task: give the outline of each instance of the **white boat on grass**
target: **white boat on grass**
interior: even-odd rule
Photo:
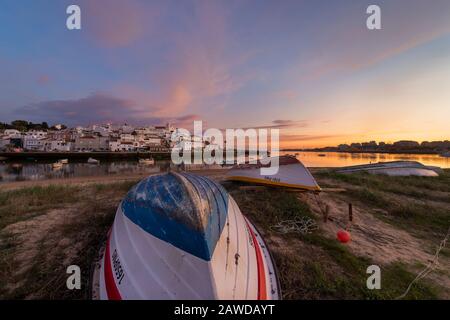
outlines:
[[[235,299],[279,299],[280,295],[276,271],[267,247],[262,238],[255,228],[243,215],[233,198],[217,183],[205,177],[186,173],[170,173],[149,176],[132,188],[119,206],[103,252],[99,261],[96,265],[93,278],[93,298],[117,300],[124,299],[184,299],[188,300]]]
[[[90,157],[89,159],[88,157],[87,163],[92,164],[99,164],[100,162],[99,160],[95,159]]]
[[[419,162],[413,161],[392,161],[390,162],[380,162],[372,164],[368,164],[351,166],[340,168],[335,172],[343,173],[367,172],[371,174],[381,174],[391,176],[431,176],[429,177],[438,176],[442,172],[441,168],[433,166],[426,166]]]
[[[247,164],[237,165],[227,172],[227,180],[239,181],[269,186],[283,187],[315,191],[320,191],[321,189],[317,182],[306,167],[294,156],[279,156],[279,166],[278,173],[274,175],[262,175],[260,169],[264,166],[260,162],[257,164]]]

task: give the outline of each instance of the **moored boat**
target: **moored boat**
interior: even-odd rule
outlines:
[[[95,159],[90,157],[89,159],[88,157],[87,163],[92,164],[99,164],[100,162],[99,160]]]
[[[186,173],[171,173],[149,176],[133,187],[119,206],[103,252],[100,260],[96,265],[93,280],[93,298],[118,300],[123,299],[253,299],[280,299],[279,287],[274,265],[267,247],[258,231],[242,214],[234,199],[217,183],[205,177]]]
[[[69,162],[69,160],[67,159],[60,159],[59,162],[63,164],[68,164]]]
[[[52,168],[55,169],[59,169],[63,167],[63,162],[62,164],[59,160],[58,162],[52,163]]]
[[[155,163],[154,159],[152,158],[144,158],[146,159],[142,158],[144,159],[139,159],[139,164],[148,165],[154,165]]]
[[[279,162],[279,167],[278,172],[274,175],[263,175],[260,169],[265,166],[260,163],[256,164],[248,164],[238,165],[226,173],[228,180],[245,182],[269,186],[274,186],[316,191],[320,191],[321,189],[317,182],[306,167],[294,156],[286,155],[288,156],[280,156],[278,160]],[[270,158],[271,162],[274,158]]]

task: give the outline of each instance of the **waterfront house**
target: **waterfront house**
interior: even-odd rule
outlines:
[[[45,138],[36,136],[31,134],[26,134],[23,138],[23,147],[25,150],[34,151],[42,151],[44,148]]]
[[[95,135],[81,135],[83,136],[78,136],[75,138],[74,145],[72,149],[76,151],[109,151],[110,149],[109,142],[110,138],[108,137],[99,136]]]

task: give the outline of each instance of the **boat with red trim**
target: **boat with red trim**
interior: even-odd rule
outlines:
[[[206,177],[184,172],[180,173],[171,172],[151,176],[143,180],[131,189],[119,206],[104,249],[101,253],[93,278],[93,298],[114,300],[131,299],[247,299],[255,300],[276,299],[281,298],[275,267],[266,244],[259,233],[249,220],[244,217],[235,201],[221,185]]]

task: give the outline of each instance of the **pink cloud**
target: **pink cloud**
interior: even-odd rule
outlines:
[[[117,86],[115,92],[120,92],[121,96],[133,97],[139,104],[144,106],[146,111],[153,116],[160,117],[169,117],[187,112],[198,112],[206,105],[211,108],[210,100],[219,97],[223,97],[222,102],[226,102],[226,96],[243,86],[253,75],[237,75],[234,71],[250,57],[247,53],[231,54],[227,51],[227,45],[230,41],[226,19],[228,12],[219,2],[201,1],[193,3],[193,17],[184,22],[183,30],[163,30],[166,37],[171,40],[170,44],[171,49],[164,58],[164,64],[168,67],[149,71],[148,82],[138,85],[125,84]]]

